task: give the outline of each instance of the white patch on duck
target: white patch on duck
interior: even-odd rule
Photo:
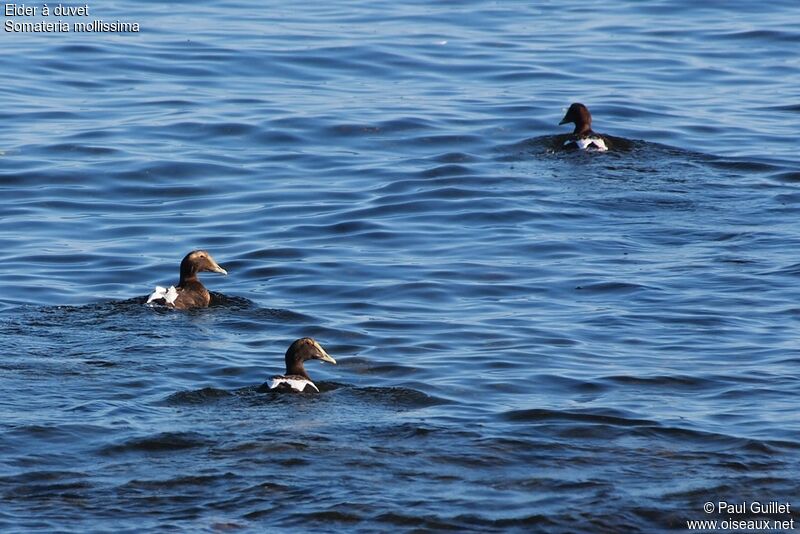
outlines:
[[[163,299],[167,305],[173,305],[178,296],[178,292],[174,286],[171,286],[167,289],[161,286],[156,286],[155,290],[148,298],[146,304],[149,304],[154,301]]]
[[[589,137],[585,138],[577,138],[579,139],[565,141],[564,146],[567,146],[574,143],[578,149],[582,150],[603,152],[608,150],[608,149],[604,141],[601,137]]]
[[[312,387],[317,393],[319,390],[315,384],[309,380],[298,376],[273,376],[268,389],[273,390],[283,385],[289,386],[293,391],[302,392],[308,387]]]

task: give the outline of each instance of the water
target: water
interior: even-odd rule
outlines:
[[[600,2],[338,2],[322,5],[224,1],[192,3],[116,2],[90,6],[94,18],[141,23],[139,34],[2,34],[0,161],[0,328],[3,344],[0,372],[0,528],[4,532],[202,532],[315,531],[640,532],[687,531],[687,519],[751,519],[755,514],[704,513],[702,503],[798,500],[800,357],[800,227],[796,135],[800,80],[796,3]],[[176,283],[180,258],[194,248],[207,248],[230,275],[202,275],[216,302],[210,309],[174,312],[145,308],[140,301],[155,286]],[[282,356],[290,341],[314,336],[339,363],[307,365],[322,394],[283,396],[258,391],[267,377],[283,371]],[[600,154],[554,153],[548,149],[566,107],[575,100],[591,107],[596,130],[632,141],[629,150]],[[771,513],[767,519],[793,520],[792,513]]]

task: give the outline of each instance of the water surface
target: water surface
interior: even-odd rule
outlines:
[[[0,329],[4,343],[0,363],[0,526],[4,532],[113,531],[255,532],[274,529],[327,531],[633,532],[686,531],[686,520],[728,518],[702,512],[703,502],[798,501],[800,357],[800,234],[796,131],[800,100],[795,3],[627,3],[363,2],[340,0],[322,6],[228,1],[184,4],[114,2],[91,7],[96,18],[140,22],[140,34],[3,34],[0,128]],[[194,248],[207,248],[230,275],[202,275],[216,298],[211,308],[181,313],[147,308],[140,301],[155,285],[175,284],[181,257]],[[283,371],[283,353],[293,339],[313,335],[339,363],[307,365],[322,394],[276,396],[258,389],[269,376]],[[552,152],[548,137],[569,131],[556,123],[573,100],[590,106],[597,130],[631,141],[631,149],[596,155]]]

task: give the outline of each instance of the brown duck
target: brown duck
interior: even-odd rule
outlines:
[[[304,362],[311,360],[321,360],[329,363],[336,364],[335,359],[328,355],[321,345],[312,338],[302,338],[294,341],[290,346],[285,354],[286,374],[272,377],[268,385],[269,390],[273,390],[281,392],[288,392],[319,391],[318,387],[312,382],[304,367]]]
[[[214,272],[227,275],[227,271],[217,264],[211,255],[206,250],[195,250],[186,255],[183,259],[180,266],[180,279],[178,285],[167,288],[157,286],[155,291],[148,297],[147,304],[155,303],[178,309],[186,309],[202,307],[208,307],[211,300],[210,293],[199,280],[197,276],[199,272]]]
[[[563,148],[568,149],[574,149],[603,152],[609,150],[609,144],[603,136],[594,132],[591,127],[592,123],[592,117],[587,107],[580,103],[572,103],[566,113],[564,117],[559,124],[574,123],[575,127],[573,133],[563,142]]]

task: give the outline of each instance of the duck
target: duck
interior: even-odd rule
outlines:
[[[319,360],[336,365],[336,360],[329,355],[317,341],[309,337],[305,337],[296,340],[290,345],[285,354],[286,373],[284,375],[272,376],[267,388],[272,391],[283,392],[319,392],[319,388],[314,383],[305,370],[303,362],[311,360]]]
[[[577,149],[581,150],[603,152],[608,150],[609,144],[603,136],[594,132],[591,127],[592,119],[591,115],[588,109],[584,104],[578,103],[572,103],[563,118],[559,124],[574,123],[575,128],[572,134],[563,143],[562,148],[569,149]]]
[[[199,272],[213,272],[228,275],[227,271],[218,265],[210,253],[204,250],[194,250],[186,255],[180,263],[180,277],[178,285],[167,288],[156,286],[155,291],[147,298],[146,305],[160,304],[171,308],[180,309],[203,308],[209,306],[211,299],[210,293],[199,280],[197,276]]]

